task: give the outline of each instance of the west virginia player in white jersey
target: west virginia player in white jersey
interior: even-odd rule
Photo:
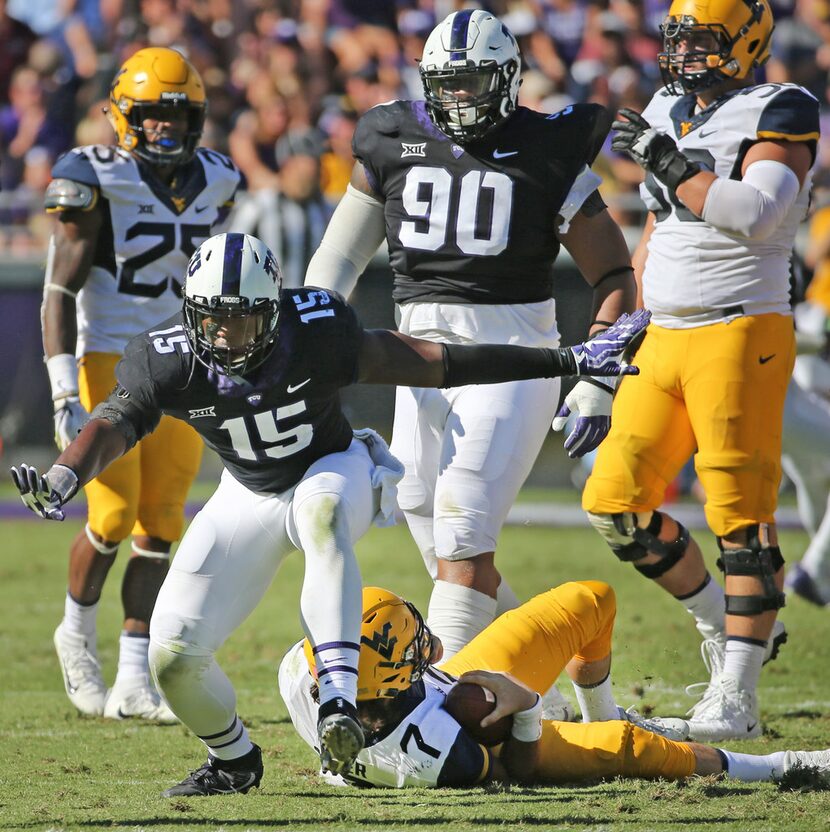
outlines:
[[[181,308],[181,276],[193,251],[227,217],[241,178],[234,164],[223,154],[198,148],[206,111],[204,87],[196,69],[173,49],[149,48],[138,51],[121,67],[112,84],[108,115],[118,138],[115,145],[80,146],[56,161],[46,196],[46,209],[58,217],[47,266],[43,311],[43,340],[55,411],[56,442],[62,450],[73,439],[95,405],[104,400],[115,385],[114,368],[130,338]],[[184,500],[201,461],[201,443],[192,428],[165,417],[158,430],[87,486],[88,522],[72,544],[64,619],[54,634],[68,697],[82,713],[117,718],[136,716],[162,721],[176,720],[150,682],[147,662],[149,619],[167,569],[171,544],[182,535]],[[124,612],[117,677],[108,695],[96,653],[96,611],[102,588],[121,541],[132,534],[132,549],[121,589]]]
[[[383,588],[365,587],[358,668],[358,711],[367,739],[350,773],[329,779],[333,784],[388,787],[466,787],[495,780],[546,783],[576,782],[606,777],[682,779],[690,776],[723,773],[742,782],[777,779],[797,767],[814,769],[819,779],[830,783],[830,751],[776,752],[761,756],[736,753],[678,740],[686,726],[679,721],[673,738],[655,732],[663,727],[617,707],[611,694],[610,655],[616,604],[612,587],[599,581],[566,582],[500,617],[454,657],[441,664],[442,647],[413,605]],[[297,732],[310,747],[318,745],[315,664],[308,641],[300,641],[287,653],[279,668],[279,688]],[[513,714],[511,736],[498,748],[479,745],[444,707],[447,695],[458,679],[488,687],[496,696],[496,709],[487,720]],[[580,724],[542,720],[539,694],[567,665],[585,720]]]
[[[796,349],[788,291],[789,263],[797,225],[805,217],[819,132],[817,101],[802,88],[789,84],[755,84],[752,71],[768,59],[773,22],[768,0],[674,0],[662,28],[664,44],[660,64],[667,86],[656,94],[644,112],[622,111],[612,148],[626,152],[647,171],[642,193],[651,212],[634,261],[645,305],[654,316],[637,358],[643,374],[621,386],[613,407],[614,425],[600,452],[582,499],[591,521],[616,554],[676,597],[695,618],[712,676],[704,694],[691,713],[691,737],[701,740],[758,737],[762,731],[755,692],[763,662],[774,655],[785,634],[775,615],[783,603],[783,559],[778,548],[774,516],[780,473],[782,411]],[[726,594],[708,572],[697,544],[680,524],[659,510],[667,486],[692,454],[706,497],[706,520],[718,540]]]

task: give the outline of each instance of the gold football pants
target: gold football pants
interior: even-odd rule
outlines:
[[[156,429],[84,487],[88,502],[88,520],[90,529],[105,540],[119,542],[129,535],[146,535],[170,542],[178,540],[184,527],[184,505],[187,493],[198,471],[203,447],[200,437],[188,424],[164,415]],[[79,383],[81,404],[89,411],[108,396],[115,386],[115,367],[121,356],[105,353],[88,353],[79,361]]]
[[[796,352],[792,317],[780,315],[745,316],[726,323],[676,330],[651,325],[635,359],[641,374],[624,378],[614,399],[611,431],[600,447],[593,471],[583,493],[583,508],[590,513],[601,514],[655,510],[661,506],[667,488],[694,452],[696,470],[706,495],[705,514],[710,528],[718,537],[755,523],[773,523],[781,472],[781,445],[783,406]]]
[[[454,677],[472,669],[508,672],[541,694],[546,691],[573,657],[592,663],[609,655],[616,608],[614,590],[603,582],[584,581],[566,583],[537,596],[518,608],[502,615],[453,657],[439,667]],[[575,781],[615,776],[678,779],[690,776],[695,770],[695,754],[688,745],[671,741],[626,722],[616,721],[586,723],[543,722],[538,779],[548,782]]]

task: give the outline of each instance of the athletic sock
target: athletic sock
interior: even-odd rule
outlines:
[[[619,708],[616,703],[613,695],[609,673],[604,679],[593,685],[585,686],[572,682],[575,694],[582,716],[582,722],[593,722],[619,719]]]
[[[757,686],[763,664],[766,646],[765,642],[733,637],[728,637],[726,645],[723,674],[738,678],[738,689],[754,692]]]
[[[235,714],[234,719],[229,728],[223,731],[200,738],[207,747],[209,754],[213,757],[225,761],[234,761],[250,752],[253,748],[253,744],[250,739],[246,728],[239,717]]]
[[[707,573],[706,577],[700,586],[687,596],[675,596],[684,606],[687,611],[694,616],[697,629],[705,639],[716,638],[723,638],[725,631],[725,598],[723,589],[717,581],[713,580],[711,574]]]
[[[150,678],[148,655],[150,638],[149,634],[129,632],[122,629],[119,641],[119,655],[116,682],[143,677]]]
[[[774,777],[781,777],[783,773],[783,762],[786,752],[780,751],[765,755],[755,755],[728,751],[718,748],[717,750],[725,762],[727,775],[731,778],[745,782],[752,782],[767,781]]]
[[[98,608],[98,602],[87,605],[81,604],[73,599],[68,591],[65,598],[65,605],[64,616],[62,624],[65,630],[71,633],[80,634],[85,638],[88,649],[93,655],[97,655],[97,629],[96,625]]]
[[[428,611],[428,627],[442,640],[445,661],[454,655],[494,620],[497,608],[497,600],[470,588],[438,580],[434,584]]]

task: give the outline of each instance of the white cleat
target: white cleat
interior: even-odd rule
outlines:
[[[60,664],[66,692],[73,705],[84,715],[99,716],[103,714],[107,689],[102,677],[100,665],[94,653],[88,649],[87,641],[83,635],[66,631],[61,623],[55,631],[53,639]]]
[[[549,720],[567,722],[571,722],[575,720],[576,714],[574,707],[570,703],[558,689],[556,685],[552,685],[542,696],[542,719]]]
[[[830,785],[830,749],[816,751],[787,751],[784,756],[781,775],[786,775],[796,772],[812,772],[822,784]],[[778,781],[782,777],[773,777]]]
[[[735,677],[720,675],[709,684],[702,698],[689,712],[688,727],[688,738],[694,741],[709,743],[733,739],[755,739],[763,733],[755,694],[738,688],[738,681]]]
[[[180,721],[160,696],[153,684],[149,676],[140,676],[117,682],[108,694],[103,712],[105,718],[120,720],[131,718],[139,718],[163,724],[172,724]]]
[[[643,717],[632,707],[625,709],[619,707],[619,719],[629,722],[638,727],[677,742],[682,742],[689,739],[689,726],[685,719],[675,718],[654,717],[650,718]]]

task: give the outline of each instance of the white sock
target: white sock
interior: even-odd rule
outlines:
[[[119,641],[119,655],[116,682],[143,677],[150,677],[148,657],[149,640],[149,634],[133,633],[122,630]]]
[[[781,751],[765,755],[756,755],[727,751],[723,749],[717,749],[726,762],[726,773],[730,778],[745,782],[752,782],[767,781],[774,777],[779,778],[783,775],[783,762],[786,752]]]
[[[62,623],[65,630],[71,633],[82,635],[86,639],[88,649],[93,655],[97,655],[97,629],[96,625],[98,606],[98,602],[90,605],[83,605],[74,600],[67,591],[65,602],[64,618]]]
[[[445,661],[454,655],[494,620],[497,608],[497,600],[470,588],[438,580],[434,584],[429,604],[428,615],[428,627],[442,640]]]
[[[765,644],[757,644],[747,641],[734,638],[727,638],[723,674],[737,677],[739,689],[754,692],[757,686],[763,663],[765,651]]]
[[[575,694],[582,716],[582,722],[590,722],[615,720],[620,718],[619,710],[612,692],[610,673],[600,682],[592,686],[583,686],[572,681]]]
[[[697,629],[705,639],[723,637],[725,630],[725,600],[723,587],[707,573],[706,579],[700,588],[691,595],[678,598],[688,612],[694,616]]]
[[[223,760],[234,760],[248,753],[253,747],[246,728],[236,714],[229,728],[220,734],[212,735],[208,738],[204,737],[199,737],[206,746],[211,756]]]
[[[823,593],[830,590],[830,504],[816,533],[813,537],[800,563],[801,567],[817,582]]]
[[[496,611],[496,618],[506,612],[518,607],[521,603],[509,584],[503,576],[497,590],[496,600],[497,604]]]

